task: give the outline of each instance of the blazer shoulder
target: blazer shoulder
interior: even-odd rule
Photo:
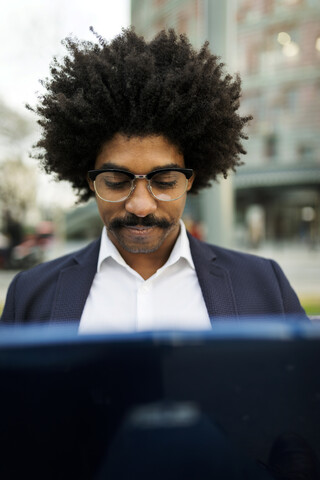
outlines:
[[[42,263],[33,267],[30,269],[23,271],[18,274],[19,278],[27,279],[29,280],[34,277],[38,278],[49,274],[53,274],[59,272],[64,269],[77,263],[81,264],[82,263],[88,261],[95,261],[98,257],[99,250],[100,244],[100,239],[99,239],[92,242],[86,246],[76,251],[70,253]]]
[[[11,323],[15,321],[19,322],[23,322],[30,318],[41,320],[42,317],[47,320],[50,316],[51,309],[54,301],[56,289],[61,274],[74,269],[89,272],[93,272],[96,267],[99,251],[100,243],[100,239],[95,241],[78,251],[62,256],[50,261],[38,265],[26,271],[22,271],[15,276],[10,285],[8,290],[1,321]]]
[[[224,265],[227,267],[235,267],[239,264],[248,263],[249,261],[249,265],[264,265],[272,260],[260,256],[237,250],[227,248],[208,243],[197,239],[188,234],[190,245],[191,251],[194,257],[200,256],[204,258],[206,257],[208,258],[210,257],[215,260],[215,264]]]
[[[194,239],[190,243],[196,242],[196,249],[194,244],[192,249],[194,256],[203,255],[209,259],[210,256],[214,261],[214,265],[225,269],[231,272],[239,272],[244,278],[247,274],[260,273],[268,276],[269,273],[272,276],[276,275],[278,279],[286,276],[276,261],[262,256],[223,247],[215,245]]]
[[[254,265],[261,266],[273,262],[273,260],[257,255],[237,250],[230,249],[216,246],[212,246],[217,256],[217,260],[224,261],[232,263],[245,263],[253,266]]]
[[[218,275],[228,278],[230,289],[233,293],[235,304],[240,315],[267,314],[278,314],[289,313],[305,317],[305,313],[296,294],[292,288],[289,281],[279,265],[273,260],[248,253],[209,244],[189,237],[191,251],[199,279],[201,279],[209,269],[212,278]]]

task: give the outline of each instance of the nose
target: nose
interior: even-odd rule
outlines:
[[[144,217],[155,212],[157,208],[157,202],[156,200],[147,189],[147,181],[143,179],[137,179],[136,182],[135,188],[130,197],[126,200],[125,207],[128,212],[133,214],[139,217]]]

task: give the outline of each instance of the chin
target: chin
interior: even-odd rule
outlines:
[[[156,244],[130,244],[126,242],[119,241],[119,239],[118,238],[118,242],[123,249],[127,252],[137,254],[147,254],[156,252],[161,246],[164,240],[164,239],[160,242]]]
[[[158,246],[154,247],[146,248],[148,247],[142,248],[141,246],[139,247],[123,247],[127,252],[135,254],[148,254],[153,253],[157,251],[159,247]]]

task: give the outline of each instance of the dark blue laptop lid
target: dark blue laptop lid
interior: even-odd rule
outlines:
[[[40,466],[50,464],[70,466],[78,461],[79,475],[99,462],[123,419],[132,409],[161,402],[169,404],[193,405],[220,426],[236,447],[250,457],[264,461],[275,438],[280,434],[288,431],[297,433],[307,439],[316,451],[320,452],[320,326],[293,321],[284,323],[275,319],[258,318],[241,322],[230,320],[217,321],[212,331],[178,332],[149,332],[126,335],[78,335],[76,326],[38,325],[0,328],[0,395],[2,406],[0,413],[0,447],[6,461],[0,465],[0,473],[13,465],[12,452],[21,454],[26,465],[37,457]],[[18,477],[21,464],[15,464]]]

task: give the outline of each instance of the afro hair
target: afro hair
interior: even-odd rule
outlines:
[[[194,169],[196,176],[191,191],[195,193],[207,186],[220,175],[226,177],[229,170],[234,170],[241,164],[240,155],[246,153],[240,141],[247,138],[242,130],[251,117],[242,117],[237,113],[241,91],[241,83],[238,74],[234,77],[224,73],[224,64],[220,62],[218,57],[210,53],[207,41],[198,52],[194,49],[185,35],[177,35],[174,30],[162,31],[150,42],[146,42],[143,37],[137,35],[133,27],[124,30],[109,43],[91,29],[98,39],[98,43],[66,38],[63,42],[69,53],[59,62],[55,57],[50,67],[50,77],[41,82],[46,92],[38,98],[39,102],[35,108],[27,107],[38,115],[38,122],[42,128],[42,137],[36,145],[38,151],[36,155],[46,172],[54,174],[58,180],[68,180],[77,191],[80,200],[87,201],[92,194],[86,179],[87,171],[92,169],[103,144],[119,133],[129,137],[134,136],[163,135],[183,153],[186,167]]]

